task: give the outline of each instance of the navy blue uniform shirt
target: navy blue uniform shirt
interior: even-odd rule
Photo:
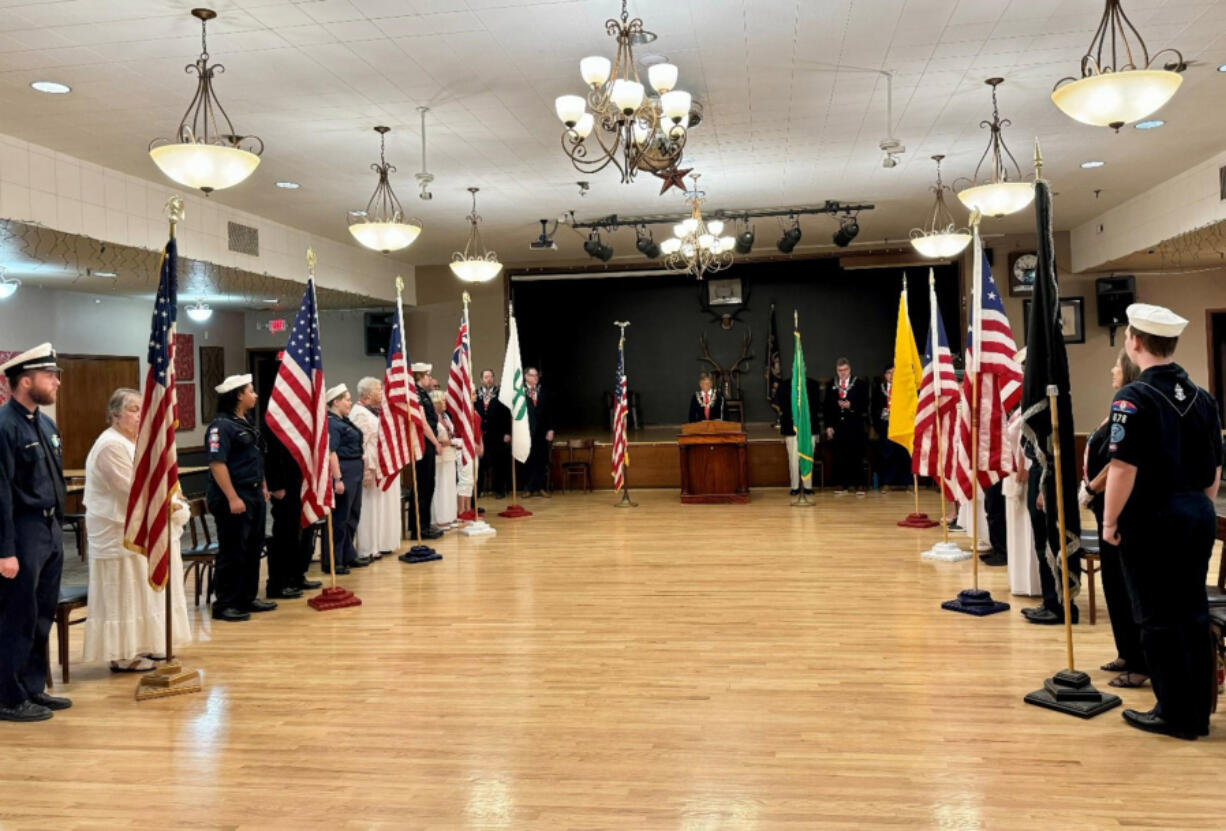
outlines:
[[[206,434],[208,457],[209,463],[220,462],[227,466],[233,486],[237,489],[257,487],[264,481],[263,455],[264,447],[259,431],[251,422],[232,413],[222,413],[211,423]],[[215,498],[222,494],[210,475],[209,488],[209,498]]]
[[[17,556],[13,522],[20,517],[38,515],[62,520],[66,494],[62,471],[62,449],[60,435],[53,421],[39,410],[29,411],[14,399],[10,399],[0,410],[0,558]]]
[[[328,412],[328,426],[330,451],[336,453],[339,459],[344,460],[358,459],[363,457],[363,436],[359,428],[346,417],[342,417],[332,412]]]

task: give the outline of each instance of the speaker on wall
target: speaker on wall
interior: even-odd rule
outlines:
[[[369,312],[365,313],[365,354],[369,356],[386,354],[393,324],[394,313]]]
[[[1126,308],[1135,301],[1135,276],[1131,275],[1097,278],[1095,284],[1096,288],[1098,324],[1104,327],[1115,327],[1127,325]]]

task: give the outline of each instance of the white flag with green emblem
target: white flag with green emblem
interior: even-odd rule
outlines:
[[[498,400],[507,407],[511,414],[512,455],[517,461],[526,462],[530,453],[531,441],[526,405],[526,395],[516,322],[512,311],[510,311],[509,324],[509,335],[501,378]]]

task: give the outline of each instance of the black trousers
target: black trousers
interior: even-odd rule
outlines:
[[[480,477],[478,484],[478,497],[489,493],[504,494],[510,492],[510,445],[502,441],[502,435],[483,437],[485,452],[479,461]]]
[[[266,505],[260,488],[236,488],[236,492],[247,508],[242,514],[231,514],[227,499],[223,495],[209,500],[208,507],[214,518],[217,529],[219,546],[215,562],[214,585],[216,596],[213,613],[226,609],[246,610],[257,597],[258,593],[261,554],[265,543]]]
[[[292,494],[287,490],[283,499],[271,499],[272,531],[267,553],[268,569],[266,591],[270,596],[284,589],[301,587],[314,554],[315,535],[313,526],[301,527],[301,501],[297,489]]]
[[[887,439],[880,439],[878,449],[878,453],[880,461],[880,469],[877,474],[880,486],[905,487],[911,484],[911,458],[905,447]]]
[[[989,540],[994,553],[1007,557],[1007,540],[1006,507],[1005,498],[1003,494],[1003,480],[983,490],[984,508],[988,526]]]
[[[519,489],[521,493],[530,493],[549,489],[550,452],[552,444],[542,435],[533,437],[528,458],[521,467],[522,477],[519,483]]]
[[[355,561],[358,556],[355,545],[356,531],[361,514],[363,493],[362,488],[363,462],[361,458],[355,459],[343,459],[339,461],[341,476],[344,486],[344,493],[335,495],[336,502],[332,516],[332,543],[336,565],[347,566]],[[324,572],[330,571],[331,564],[325,551],[321,567]]]
[[[427,530],[432,527],[431,508],[435,488],[436,470],[436,458],[437,454],[433,446],[428,444],[421,459],[415,462],[417,493],[417,512],[420,516],[422,525]],[[409,521],[410,535],[415,538],[420,538],[417,533],[416,514],[410,513]]]
[[[1041,511],[1037,508],[1041,471],[1036,465],[1030,471],[1027,494],[1028,512],[1031,522],[1044,606],[1059,615],[1063,615],[1063,607],[1060,597],[1060,576],[1058,569],[1059,545],[1058,519],[1055,503],[1054,478],[1050,480],[1044,500],[1047,511]],[[1081,553],[1079,549],[1076,554],[1069,554],[1070,584],[1079,579],[1081,572]],[[1050,550],[1057,564],[1055,568],[1050,564],[1046,553]],[[1054,469],[1050,476],[1054,477]]]
[[[864,476],[865,438],[863,428],[848,424],[835,426],[832,447],[833,462],[832,481],[836,488],[844,489],[861,488],[865,487]]]
[[[1128,588],[1118,547],[1102,540],[1101,517],[1098,523],[1100,573],[1102,577],[1102,586],[1118,657],[1125,661],[1126,671],[1133,673],[1148,674],[1147,664],[1141,646],[1140,629],[1133,617],[1131,596]]]
[[[63,562],[62,533],[58,519],[40,515],[14,516],[14,532],[19,571],[13,579],[0,578],[0,705],[10,707],[18,705],[46,689],[49,671],[48,657],[48,637],[58,602]]]
[[[1160,715],[1174,726],[1194,731],[1207,729],[1214,678],[1205,583],[1216,530],[1214,506],[1202,492],[1175,495],[1159,511],[1142,517],[1130,516],[1121,528],[1121,562],[1132,601],[1133,616],[1140,629],[1140,641]]]

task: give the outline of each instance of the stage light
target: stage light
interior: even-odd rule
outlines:
[[[602,242],[598,231],[593,231],[591,235],[583,244],[583,248],[588,255],[603,262],[608,262],[612,257],[614,253],[613,249]]]
[[[736,235],[735,248],[735,252],[740,255],[746,255],[750,253],[755,241],[755,233],[752,228],[748,228]]]
[[[844,216],[840,221],[840,226],[833,235],[832,239],[835,245],[839,247],[846,247],[855,239],[859,232],[858,222],[855,216]]]
[[[786,229],[777,244],[778,251],[787,254],[791,254],[801,238],[802,234],[797,217],[791,216],[792,226]]]
[[[661,248],[659,244],[655,243],[650,233],[643,229],[636,233],[636,247],[639,252],[649,259],[657,259],[661,254]]]

